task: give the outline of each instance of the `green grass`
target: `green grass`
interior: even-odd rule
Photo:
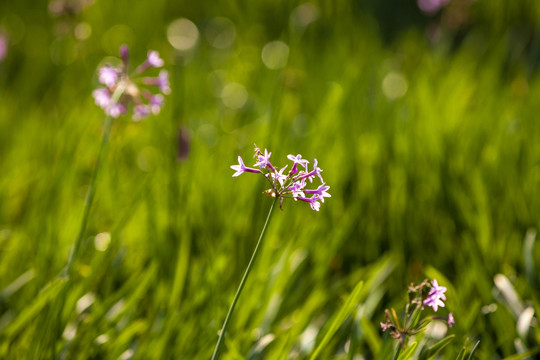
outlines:
[[[150,2],[100,1],[66,24],[89,23],[92,35],[84,41],[58,32],[63,20],[50,18],[43,5],[6,2],[0,5],[0,26],[12,37],[8,55],[0,66],[0,358],[118,359],[132,354],[135,359],[209,359],[226,313],[254,247],[272,200],[263,194],[266,184],[259,176],[230,177],[238,154],[249,160],[255,144],[270,150],[276,163],[284,166],[287,153],[318,160],[332,195],[316,213],[306,205],[285,200],[284,211],[275,211],[263,246],[234,313],[222,351],[222,359],[318,359],[390,358],[395,341],[379,329],[386,308],[403,309],[408,284],[432,277],[448,288],[447,306],[456,316],[455,338],[442,352],[445,358],[455,358],[464,345],[468,351],[480,340],[475,356],[481,359],[534,356],[540,345],[537,315],[540,310],[539,246],[533,234],[540,226],[540,103],[538,19],[540,8],[533,0],[510,6],[501,1],[477,2],[470,8],[470,24],[445,32],[438,43],[430,46],[423,33],[428,20],[412,5],[384,2],[396,6],[396,15],[375,3],[317,2],[321,17],[301,31],[290,24],[289,15],[299,3],[266,1],[241,4],[230,0],[198,5],[162,1]],[[135,124],[127,117],[115,120],[88,225],[69,286],[59,278],[79,229],[86,193],[100,145],[104,116],[90,96],[97,83],[95,70],[104,56],[115,56],[121,43],[130,44],[132,64],[142,61],[148,48],[160,51],[170,72],[172,92],[162,113]],[[179,58],[167,40],[167,26],[178,17],[188,17],[200,29],[199,43],[188,59]],[[228,17],[235,25],[236,39],[231,49],[219,50],[210,47],[204,31],[214,16]],[[260,61],[263,46],[274,39],[287,43],[290,50],[287,68],[271,71]],[[250,96],[241,110],[228,109],[216,94],[230,81],[242,84]],[[382,91],[382,82],[391,71],[407,80],[405,96],[391,100]],[[191,141],[188,159],[177,161],[178,128],[187,128]],[[528,306],[535,310],[531,326],[518,331],[518,320]],[[110,233],[111,244],[101,252],[94,244],[97,234]],[[435,341],[428,335],[416,337],[417,349],[428,349]],[[408,22],[394,22],[401,7],[409,12]],[[510,281],[494,282],[497,274],[502,274]],[[512,287],[518,299],[508,296]]]

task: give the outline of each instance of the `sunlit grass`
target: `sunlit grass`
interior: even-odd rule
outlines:
[[[234,316],[222,350],[223,359],[339,358],[385,358],[393,352],[394,341],[379,330],[385,308],[403,308],[407,284],[432,277],[448,288],[447,305],[456,317],[455,338],[445,350],[445,358],[454,358],[466,344],[468,351],[480,339],[476,356],[486,360],[538,349],[539,278],[537,272],[540,252],[533,235],[540,214],[539,81],[532,53],[513,46],[515,35],[490,37],[489,31],[507,28],[503,4],[477,4],[478,27],[452,39],[452,34],[430,46],[420,25],[387,39],[388,31],[375,8],[317,3],[318,18],[303,28],[290,22],[291,5],[221,2],[217,8],[200,5],[187,8],[162,1],[154,4],[96,3],[74,18],[92,26],[88,40],[63,39],[62,46],[79,45],[80,56],[53,61],[50,44],[61,37],[53,29],[59,24],[41,9],[31,10],[33,21],[24,17],[22,5],[0,4],[0,25],[9,29],[25,23],[24,36],[12,40],[9,56],[0,66],[0,358],[38,358],[34,345],[49,341],[59,358],[154,358],[209,359],[229,305],[250,256],[272,200],[263,195],[264,179],[232,178],[231,166],[239,155],[249,159],[254,143],[271,149],[276,159],[299,153],[320,160],[332,195],[318,213],[291,203],[277,210]],[[115,120],[94,203],[63,312],[54,320],[63,326],[58,334],[45,334],[50,319],[44,316],[61,287],[55,279],[64,266],[77,233],[103,127],[103,115],[90,96],[97,83],[95,72],[103,56],[113,56],[122,42],[128,42],[136,58],[142,58],[150,47],[161,51],[171,74],[171,93],[161,114],[135,124],[127,117]],[[167,39],[168,24],[181,17],[187,17],[199,30],[198,44],[187,53],[177,54]],[[235,41],[225,49],[213,47],[206,29],[215,16],[227,17],[235,27]],[[289,47],[288,66],[268,69],[261,56],[265,44],[278,40]],[[188,159],[178,160],[178,132],[181,126],[189,131],[190,149]],[[531,326],[517,324],[527,308],[535,310]],[[429,333],[417,341],[424,347],[432,345]],[[510,5],[508,24],[519,11]],[[352,309],[347,301],[352,297],[358,302]],[[529,19],[538,6],[531,4]],[[508,296],[514,288],[518,299]]]

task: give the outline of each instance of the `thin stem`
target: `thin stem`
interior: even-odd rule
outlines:
[[[101,144],[89,187],[87,191],[79,233],[75,241],[66,266],[62,273],[62,277],[70,277],[72,269],[73,263],[77,256],[85,233],[89,215],[95,192],[96,180],[101,166],[103,154],[108,142],[113,120],[113,116],[107,115],[105,122]],[[124,92],[125,88],[125,85],[121,83],[115,90],[111,97],[112,102],[117,103]]]
[[[274,206],[278,199],[276,196],[273,201],[269,211],[263,228],[258,241],[252,255],[241,281],[234,298],[228,311],[213,354],[211,360],[217,360],[219,356],[220,349],[224,340],[226,331],[229,324],[230,319],[235,307],[241,292],[245,284],[247,278],[253,266],[254,261],[257,254],[259,250],[272,214]]]
[[[71,277],[71,271],[73,264],[81,245],[85,233],[89,215],[95,193],[96,179],[101,166],[104,150],[108,142],[113,119],[111,116],[107,116],[105,122],[101,145],[98,154],[97,160],[86,196],[81,224],[78,235],[75,241],[66,266],[63,272],[63,276]]]

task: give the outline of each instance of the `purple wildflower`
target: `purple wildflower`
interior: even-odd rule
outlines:
[[[1,32],[0,33],[0,61],[1,61],[6,58],[8,50],[8,40],[6,35]]]
[[[311,197],[312,198],[307,198],[299,196],[296,198],[302,201],[307,202],[309,203],[311,208],[316,211],[319,211],[320,207],[321,204],[318,201],[320,200],[319,195],[316,194]]]
[[[126,114],[127,110],[125,106],[119,103],[113,103],[111,102],[107,108],[105,110],[107,115],[109,115],[114,118],[118,118],[121,115]]]
[[[273,173],[270,173],[270,174],[273,179],[278,181],[281,186],[283,186],[283,185],[286,180],[288,176],[283,174],[283,173],[286,169],[288,165],[287,165],[281,169],[282,170],[276,171],[273,167],[269,168],[272,169]]]
[[[165,94],[169,94],[170,92],[169,79],[168,72],[165,70],[161,70],[158,76],[159,77],[148,77],[143,79],[144,84],[154,86],[158,86],[161,92]]]
[[[137,68],[136,73],[140,74],[147,70],[148,68],[153,67],[158,68],[163,66],[164,65],[164,61],[160,57],[158,52],[156,51],[149,51],[147,54],[147,59]]]
[[[120,48],[119,53],[125,67],[126,69],[129,63],[129,49],[127,45],[126,44],[122,44]]]
[[[302,191],[305,184],[303,185],[302,186],[301,182],[296,182],[291,186],[287,189],[290,190],[295,201],[296,201],[298,197],[305,197],[305,195],[303,191]],[[307,192],[310,190],[304,190]]]
[[[270,162],[271,151],[270,154],[266,148],[264,154],[265,155],[258,155],[258,160],[256,164],[253,166],[257,166],[260,168],[267,168],[268,166],[268,169],[274,172],[276,171],[275,169]]]
[[[149,104],[151,109],[152,114],[159,114],[164,103],[164,99],[163,95],[159,94],[155,94],[157,95],[151,95],[148,100],[149,100]]]
[[[150,108],[148,105],[140,104],[141,105],[136,105],[134,109],[134,113],[133,120],[137,121],[141,120],[150,114]]]
[[[306,172],[302,172],[300,176],[301,179],[305,179],[307,178],[310,182],[314,182],[313,181],[314,176],[318,176],[320,179],[322,183],[323,181],[323,179],[321,175],[320,174],[323,170],[318,167],[317,164],[317,159],[314,159],[314,163],[313,170],[310,172],[304,173]],[[307,166],[306,169],[307,171]]]
[[[447,291],[446,287],[439,286],[437,280],[434,279],[432,282],[432,286],[429,293],[427,298],[424,300],[423,304],[432,307],[435,312],[437,311],[439,306],[441,307],[445,307],[443,300],[446,300],[446,296],[443,293]]]
[[[118,73],[117,71],[114,67],[108,65],[101,67],[99,70],[99,82],[104,85],[105,85],[110,88],[116,85],[116,84],[118,80]]]
[[[384,332],[395,325],[391,324],[393,323],[388,322],[382,323],[384,322],[380,322],[380,326],[381,326],[383,332]]]
[[[331,197],[331,195],[330,194],[326,192],[330,187],[329,186],[325,186],[325,183],[321,184],[316,190],[304,190],[306,194],[316,194],[319,196],[319,200],[322,202],[324,202],[324,197]]]
[[[148,64],[152,67],[161,67],[164,65],[164,61],[159,57],[159,53],[156,51],[149,51],[147,56],[147,60]]]
[[[454,314],[450,312],[448,315],[448,317],[447,322],[449,327],[452,328],[455,324],[455,320],[453,315]]]
[[[96,105],[97,105],[105,109],[108,107],[111,101],[111,95],[108,89],[104,88],[99,88],[95,90],[94,90],[92,94],[95,100]]]
[[[318,168],[316,158],[314,161],[314,168],[312,172],[307,172],[308,161],[302,158],[301,154],[295,155],[288,155],[287,158],[293,162],[293,166],[286,176],[284,173],[288,166],[283,167],[278,171],[270,162],[270,157],[272,153],[265,149],[264,154],[255,144],[255,151],[254,156],[256,159],[254,166],[260,169],[255,169],[246,167],[241,157],[238,157],[239,165],[234,165],[230,167],[237,172],[232,177],[239,176],[245,172],[260,173],[270,182],[271,188],[265,191],[269,196],[280,198],[280,208],[284,198],[291,198],[295,200],[300,200],[309,203],[311,208],[316,211],[319,211],[321,205],[324,201],[324,197],[332,197],[327,191],[330,187],[325,185],[320,174],[323,170]],[[323,184],[316,189],[305,189],[307,184],[305,179],[309,178],[311,182],[317,174]],[[298,171],[298,163],[302,166],[304,170]],[[306,194],[313,195],[307,198]]]
[[[111,92],[106,88],[99,88],[94,90],[92,94],[95,100],[96,105],[97,105],[104,109],[105,113],[115,118],[127,112],[127,110],[124,105],[117,103],[113,102],[111,98]]]
[[[435,13],[444,6],[448,4],[451,0],[417,0],[418,7],[424,12],[428,14],[433,14]]]
[[[297,171],[297,165],[299,164],[303,166],[306,171],[307,169],[307,164],[310,162],[301,158],[303,157],[299,154],[296,156],[292,155],[288,155],[287,158],[292,161],[294,162],[293,166],[291,170],[291,175],[294,175]]]
[[[156,85],[163,94],[170,94],[168,74],[166,70],[162,70],[157,77],[149,77],[139,78],[131,76],[140,74],[150,67],[162,67],[164,62],[156,51],[149,51],[147,58],[137,69],[134,74],[128,74],[129,54],[129,50],[126,45],[122,45],[119,52],[122,59],[123,66],[118,67],[114,67],[110,65],[106,65],[98,69],[99,82],[107,87],[99,88],[92,93],[96,104],[102,108],[106,114],[115,117],[127,113],[127,106],[131,103],[133,107],[133,120],[138,121],[146,117],[150,114],[157,114],[160,112],[164,102],[164,98],[162,94],[154,94],[147,90],[141,87],[141,85]],[[147,81],[147,79],[152,79],[152,81]]]
[[[245,172],[258,173],[261,171],[259,170],[247,167],[245,165],[240,155],[238,158],[239,165],[234,165],[229,167],[237,172],[234,175],[233,173],[233,177],[236,177],[244,173]]]

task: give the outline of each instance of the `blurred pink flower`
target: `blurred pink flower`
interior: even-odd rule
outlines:
[[[451,0],[417,0],[418,7],[424,12],[428,14],[433,14],[435,13],[444,6],[448,4]]]
[[[8,40],[6,35],[2,33],[0,33],[0,61],[1,61],[6,58],[8,49]]]

